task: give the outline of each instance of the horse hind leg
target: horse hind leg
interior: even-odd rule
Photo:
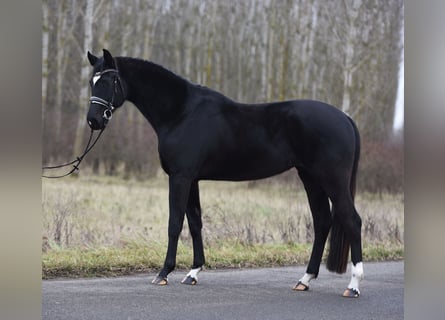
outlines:
[[[327,266],[330,271],[341,273],[345,272],[347,261],[349,245],[351,250],[351,260],[352,264],[351,271],[351,279],[349,285],[342,295],[345,297],[359,297],[360,293],[359,287],[360,283],[364,276],[362,258],[361,231],[361,219],[355,209],[351,195],[345,192],[332,195],[334,220],[330,243],[330,252],[328,256]]]
[[[299,175],[304,185],[307,195],[313,219],[314,231],[315,236],[310,259],[307,268],[306,272],[293,289],[297,291],[306,291],[309,287],[309,282],[313,279],[317,278],[327,237],[332,223],[329,200],[327,195],[318,182],[306,172],[302,169],[299,169]]]
[[[352,234],[353,234],[351,242],[351,279],[346,289],[343,294],[344,297],[351,297],[355,298],[359,297],[360,293],[359,286],[364,277],[362,257],[361,230],[362,221],[360,217],[353,206],[353,212],[352,220],[350,228],[352,228]]]

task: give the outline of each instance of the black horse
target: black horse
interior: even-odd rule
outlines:
[[[203,180],[222,180],[237,181],[259,179],[278,174],[292,168],[296,168],[306,190],[313,218],[315,238],[309,263],[306,272],[293,289],[301,292],[309,289],[309,281],[317,277],[328,233],[331,232],[327,269],[341,274],[346,271],[349,252],[351,248],[352,274],[351,280],[343,295],[349,297],[359,297],[359,282],[363,277],[361,238],[361,220],[354,206],[355,182],[360,150],[360,139],[356,125],[348,116],[333,106],[318,101],[300,100],[259,104],[240,104],[211,89],[190,82],[157,64],[139,59],[127,57],[114,57],[104,48],[102,57],[97,57],[88,52],[88,60],[94,68],[91,84],[92,94],[87,120],[93,130],[103,130],[115,110],[128,100],[136,106],[156,131],[162,168],[169,175],[169,207],[168,248],[164,265],[158,276],[153,280],[153,284],[164,285],[168,283],[167,276],[175,267],[178,240],[186,214],[193,241],[194,258],[192,269],[181,283],[196,284],[198,274],[205,262],[201,232],[202,224],[198,181]]]

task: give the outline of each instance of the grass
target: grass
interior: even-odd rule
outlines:
[[[163,262],[166,244],[155,243],[145,246],[135,244],[124,248],[100,248],[84,250],[80,249],[56,250],[46,253],[43,257],[43,278],[61,277],[78,277],[119,275],[158,270]],[[206,268],[210,269],[269,266],[276,265],[286,265],[302,262],[297,259],[303,255],[291,255],[291,251],[304,252],[306,257],[309,253],[309,247],[305,245],[267,245],[245,246],[238,244],[227,244],[216,247],[206,248],[207,263]],[[192,263],[192,251],[190,247],[180,244],[178,249],[177,262],[177,269],[188,269]]]
[[[74,277],[111,276],[126,275],[135,273],[159,271],[163,261],[166,244],[155,243],[148,245],[134,245],[123,248],[105,248],[83,249],[76,248],[55,250],[51,250],[43,255],[42,278],[47,279],[58,277]],[[205,252],[207,261],[205,267],[209,269],[282,266],[307,264],[310,254],[310,244],[260,244],[249,246],[233,243],[228,243],[223,245],[206,248]],[[389,246],[379,245],[369,245],[364,247],[364,261],[375,261],[398,260],[403,258],[403,247],[394,245]],[[177,270],[186,270],[192,265],[192,249],[180,243],[177,258]]]
[[[65,277],[108,276],[158,270],[162,266],[167,245],[168,197],[168,188],[166,176],[144,182],[114,178],[89,176],[76,179],[42,180],[43,235],[42,278]],[[203,233],[207,268],[229,268],[291,265],[307,263],[313,238],[312,221],[305,194],[301,186],[279,183],[274,180],[268,180],[252,184],[248,183],[200,182],[203,213]],[[403,195],[388,195],[360,194],[355,203],[363,221],[364,261],[403,259]],[[189,268],[192,263],[191,237],[185,227],[178,244],[177,269]]]

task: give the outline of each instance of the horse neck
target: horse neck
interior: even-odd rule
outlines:
[[[120,57],[116,59],[120,76],[126,85],[127,93],[127,100],[134,104],[151,124],[157,133],[163,129],[168,128],[184,111],[187,92],[189,86],[187,81],[164,68],[153,63],[137,59]]]

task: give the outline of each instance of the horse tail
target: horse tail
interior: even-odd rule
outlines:
[[[350,186],[351,194],[353,202],[355,198],[356,188],[356,181],[358,166],[359,161],[360,157],[361,148],[360,135],[358,129],[356,125],[351,118],[348,117],[349,120],[354,130],[355,142],[355,148],[354,159],[351,177]]]
[[[334,272],[342,274],[346,272],[350,247],[350,241],[346,235],[340,220],[332,207],[332,216],[333,218],[330,236],[330,247],[327,259],[326,266],[328,270]],[[354,158],[350,182],[350,189],[352,200],[354,201],[356,189],[356,179],[361,146],[360,143],[360,136],[357,128],[354,122],[348,116],[348,118],[352,125],[354,132],[355,145]]]

